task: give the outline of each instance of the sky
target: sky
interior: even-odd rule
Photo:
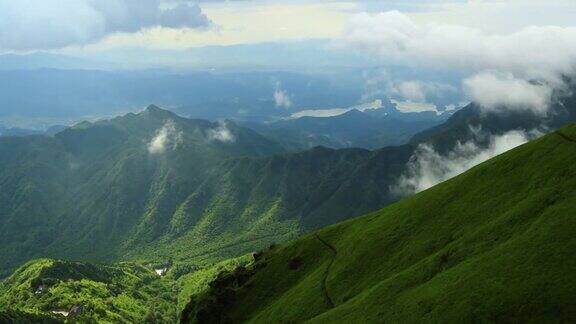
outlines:
[[[314,1],[282,0],[231,0],[225,1],[209,0],[196,2],[180,0],[0,0],[0,50],[5,51],[26,51],[43,49],[87,52],[134,46],[158,49],[181,49],[214,45],[230,45],[315,39],[339,39],[356,15],[365,13],[374,14],[390,11],[398,11],[423,24],[440,23],[477,28],[489,33],[508,33],[530,26],[553,26],[567,27],[574,23],[576,4],[571,0],[473,0],[469,1],[449,0]]]
[[[371,77],[386,80],[378,85],[399,100],[414,103],[426,103],[432,98],[455,92],[463,92],[469,100],[481,101],[488,110],[496,110],[503,104],[543,115],[554,89],[562,86],[562,75],[572,75],[576,59],[576,0],[364,0],[352,1],[254,0],[201,0],[197,1],[175,0],[0,0],[0,53],[26,53],[41,51],[107,61],[128,68],[186,67],[209,66],[223,52],[229,60],[238,53],[237,46],[255,49],[244,53],[260,61],[271,60],[258,44],[298,45],[298,55],[313,57],[308,65],[321,64],[331,60],[335,66],[351,60],[346,56],[338,56],[331,53],[355,53],[359,66],[381,65],[385,67],[381,75],[373,73]],[[452,73],[460,78],[456,84],[422,78],[391,78],[389,70],[398,67]],[[203,56],[198,51],[208,47],[216,49]]]

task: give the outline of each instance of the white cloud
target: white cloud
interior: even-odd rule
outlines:
[[[196,4],[188,3],[181,3],[173,7],[163,7],[160,0],[5,0],[0,0],[0,49],[12,50],[51,49],[65,47],[71,45],[84,45],[98,41],[109,35],[116,33],[131,33],[158,26],[176,28],[184,27],[193,28],[209,26],[211,22]]]
[[[414,80],[408,80],[390,84],[389,94],[393,96],[396,95],[410,102],[419,103],[426,103],[432,98],[437,98],[441,97],[446,93],[456,93],[457,89],[451,85],[437,82],[429,82]]]
[[[508,110],[529,111],[541,115],[547,112],[549,103],[552,95],[552,88],[546,84],[532,83],[525,80],[515,78],[511,73],[481,72],[463,81],[465,93],[486,111],[499,111],[504,107]]]
[[[279,81],[276,85],[276,88],[273,95],[276,107],[286,108],[290,108],[292,105],[292,101],[288,92],[282,89],[280,84]]]
[[[559,73],[566,73],[574,70],[576,58],[576,27],[526,27],[516,32],[505,34],[487,34],[478,29],[463,26],[433,23],[418,24],[408,16],[397,11],[391,11],[372,15],[365,13],[355,15],[351,20],[344,35],[344,40],[354,47],[370,51],[399,64],[416,64],[474,72],[488,69],[511,72],[519,76],[552,78],[557,77]]]
[[[537,26],[526,27],[515,32],[504,34],[489,34],[477,29],[463,26],[434,23],[418,23],[408,16],[397,11],[391,11],[372,15],[365,13],[355,15],[351,20],[343,39],[352,47],[375,54],[391,64],[453,70],[467,74],[477,74],[466,80],[463,85],[469,96],[479,102],[490,111],[495,111],[496,107],[503,108],[505,104],[509,104],[511,109],[517,110],[521,109],[533,111],[541,114],[546,112],[552,89],[562,86],[562,75],[573,75],[576,67],[576,27]],[[426,98],[426,92],[420,84],[412,82],[398,84],[394,90],[407,100],[421,102]],[[530,80],[539,80],[547,85],[535,84]]]
[[[400,178],[397,184],[392,187],[392,191],[402,196],[422,191],[442,182],[458,175],[483,162],[529,141],[529,140],[541,135],[538,131],[526,132],[514,130],[501,135],[488,135],[479,130],[471,130],[475,135],[475,139],[464,143],[458,142],[456,146],[448,153],[442,155],[434,150],[430,145],[424,144],[419,146],[409,162],[407,170]],[[478,145],[478,140],[488,137],[488,147],[483,147]]]
[[[421,21],[431,21],[462,25],[481,29],[487,32],[515,31],[528,25],[537,26],[573,26],[576,12],[576,3],[572,0],[508,0],[448,1],[439,0],[425,1],[414,1],[429,4],[411,10],[411,16],[415,19]]]
[[[201,8],[197,4],[189,3],[180,3],[174,7],[163,10],[160,19],[160,25],[164,27],[173,28],[204,28],[209,26],[212,24],[209,18],[203,13]]]
[[[178,147],[183,141],[183,136],[182,132],[177,130],[176,125],[173,120],[168,120],[161,128],[157,130],[155,136],[148,144],[148,149],[149,153],[154,155],[161,154],[165,152],[169,149],[174,149]]]
[[[416,81],[405,81],[398,84],[396,90],[401,96],[407,100],[414,102],[426,102],[426,95],[423,88],[421,83]]]
[[[225,122],[219,122],[217,127],[212,129],[207,130],[207,136],[209,141],[217,141],[225,143],[232,143],[236,141],[236,138]]]
[[[116,53],[129,48],[172,51],[177,56],[188,49],[213,45],[222,46],[262,43],[334,38],[340,34],[354,4],[336,2],[321,3],[262,1],[203,1],[199,4],[203,14],[186,28],[160,28],[152,26],[133,33],[127,32],[110,34],[101,40],[84,46],[69,47],[64,50],[70,54],[97,55],[103,51],[112,51]],[[179,3],[188,3],[190,7],[198,8],[193,0],[162,0],[160,8],[168,17],[170,9],[176,8]],[[154,53],[138,52],[137,58],[145,55],[147,60],[155,63],[160,58]],[[193,28],[207,18],[212,22],[208,28]],[[177,58],[165,57],[163,52],[162,61],[184,62]],[[183,55],[182,60],[195,63],[195,58],[185,58]],[[133,55],[123,59],[132,64]],[[105,2],[121,2],[125,0],[101,0]],[[73,1],[83,2],[88,0],[63,0],[60,2]],[[177,23],[173,21],[165,24],[164,27]],[[134,0],[142,3],[154,0]],[[61,0],[45,0],[54,3]],[[43,1],[41,0],[23,0],[27,1]],[[0,20],[4,16],[0,12]],[[213,67],[208,61],[207,66]],[[279,61],[284,60],[278,56]]]
[[[435,72],[419,70],[418,75],[414,75],[412,71],[394,71],[394,68],[388,68],[395,72],[390,72],[385,68],[379,68],[377,69],[364,71],[362,75],[364,82],[364,92],[361,98],[362,101],[372,100],[375,98],[388,98],[394,101],[400,109],[405,109],[407,111],[422,111],[426,110],[435,111],[437,107],[446,105],[446,101],[451,101],[458,100],[462,95],[454,80],[456,76],[451,79],[445,77],[435,80]],[[416,79],[414,78],[422,75],[422,79]]]
[[[388,96],[388,94],[392,77],[385,67],[363,71],[362,75],[364,82],[364,93],[362,94],[361,101],[365,102],[366,101],[382,98]]]

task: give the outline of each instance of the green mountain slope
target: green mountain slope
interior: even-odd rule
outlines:
[[[240,257],[222,261],[204,268],[186,269],[172,263],[151,263],[144,265],[126,262],[105,265],[49,259],[40,259],[32,260],[16,270],[13,275],[0,282],[0,323],[62,323],[66,322],[95,323],[174,323],[178,321],[179,313],[185,308],[190,296],[205,291],[211,282],[223,271],[229,271],[252,264],[254,260],[250,253]]]
[[[0,275],[6,275],[6,270],[35,257],[60,257],[96,260],[114,260],[125,250],[141,241],[153,241],[166,231],[171,217],[181,203],[219,163],[229,158],[245,156],[263,156],[283,151],[279,146],[250,130],[233,125],[181,118],[151,105],[146,111],[95,123],[83,123],[50,137],[38,136],[0,138],[0,258],[4,260],[0,268]]]
[[[256,256],[257,261],[254,266],[223,274],[211,284],[209,290],[200,295],[193,296],[182,316],[185,322],[205,321],[256,322],[260,323],[309,321],[326,323],[341,322],[446,323],[459,322],[525,322],[542,323],[571,322],[576,319],[576,306],[572,297],[576,294],[576,260],[573,256],[576,249],[576,221],[573,215],[576,201],[576,125],[571,125],[490,160],[457,177],[374,213],[325,228],[289,244],[276,247]]]
[[[92,123],[81,123],[51,137],[40,136],[0,138],[0,258],[5,261],[0,265],[0,277],[5,277],[15,268],[33,258],[46,257],[76,260],[113,262],[121,260],[162,261],[169,259],[203,265],[250,252],[276,242],[292,239],[304,232],[382,207],[393,200],[388,193],[390,184],[401,171],[412,152],[411,146],[394,147],[373,151],[358,149],[337,150],[318,148],[301,153],[285,154],[277,144],[248,129],[229,123],[219,123],[181,118],[167,111],[152,106],[144,112]]]
[[[44,313],[34,313],[21,311],[17,310],[8,309],[6,310],[0,310],[0,322],[5,323],[37,323],[50,324],[65,323],[61,318],[59,318],[55,315]]]
[[[295,238],[301,234],[381,207],[393,201],[389,186],[401,171],[411,155],[412,148],[408,146],[388,148],[372,152],[358,149],[340,150],[317,148],[306,152],[259,158],[242,158],[225,161],[195,190],[184,200],[172,217],[169,231],[160,239],[149,244],[141,244],[130,251],[131,257],[159,255],[209,264],[216,260],[234,257],[280,242]]]
[[[135,264],[123,263],[111,266],[43,259],[29,262],[0,284],[0,319],[4,316],[17,322],[25,320],[35,323],[42,322],[51,323],[57,321],[64,322],[66,317],[76,322],[116,323],[121,322],[174,322],[176,318],[176,291],[171,281],[165,280],[151,270]]]

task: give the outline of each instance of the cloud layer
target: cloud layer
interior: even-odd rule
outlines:
[[[457,144],[449,153],[442,155],[437,152],[430,146],[426,144],[420,145],[411,159],[407,167],[407,171],[401,176],[397,184],[391,190],[401,196],[419,192],[458,175],[483,162],[527,142],[542,134],[536,131],[527,132],[513,130],[502,135],[489,135],[477,130],[471,130],[475,135],[475,140]],[[488,147],[482,147],[477,144],[478,140],[482,139],[488,137]]]
[[[518,79],[509,73],[482,72],[464,80],[464,89],[468,96],[486,110],[491,111],[498,111],[504,105],[507,110],[530,111],[543,116],[547,111],[549,103],[551,99],[553,90],[549,85],[545,84],[530,82],[522,79]]]
[[[290,108],[292,105],[292,101],[288,92],[282,89],[280,83],[278,82],[275,89],[273,96],[275,103],[276,107],[285,108]]]
[[[454,93],[458,90],[451,85],[437,82],[427,82],[415,80],[409,80],[393,83],[391,84],[388,93],[394,96],[395,95],[399,96],[403,99],[415,103],[424,103],[429,102],[430,99],[435,98],[442,97],[444,93]]]
[[[488,69],[511,72],[520,76],[552,78],[563,72],[574,71],[576,58],[576,28],[548,27],[528,27],[514,33],[506,34],[486,34],[479,30],[463,26],[442,24],[417,24],[408,16],[397,11],[391,11],[374,15],[364,13],[356,15],[348,26],[345,38],[350,44],[365,49],[402,64],[421,64],[474,72]]]
[[[144,29],[158,26],[172,28],[201,28],[210,26],[211,22],[196,3],[180,2],[172,7],[164,7],[159,0],[11,0],[0,0],[0,49],[11,50],[51,49],[74,45],[82,45],[95,42],[111,34],[120,32],[133,33]]]
[[[389,64],[394,64],[453,70],[473,76],[463,84],[473,100],[477,99],[488,90],[495,90],[495,95],[490,100],[481,102],[489,111],[496,111],[508,104],[539,113],[546,111],[551,87],[562,86],[562,75],[573,75],[576,67],[576,27],[527,27],[515,32],[506,34],[488,34],[478,29],[458,25],[438,24],[418,24],[408,16],[397,11],[391,11],[372,15],[365,13],[355,15],[351,20],[344,35],[344,41],[352,47],[380,56]],[[424,93],[414,84],[408,84],[398,90],[413,99],[423,99]],[[487,81],[503,87],[501,91],[497,89],[487,89]],[[545,82],[548,86],[539,86],[531,83],[532,79]],[[513,92],[507,96],[506,90]]]

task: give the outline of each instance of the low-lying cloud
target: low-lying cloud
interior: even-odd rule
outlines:
[[[436,110],[436,107],[446,103],[448,98],[461,98],[461,92],[455,84],[443,81],[420,80],[408,75],[396,75],[383,68],[363,71],[364,87],[364,91],[360,101],[365,102],[379,98],[388,98],[395,102],[403,103],[409,110],[410,106],[417,107],[416,111],[427,110]],[[425,109],[418,109],[421,107],[425,107]]]
[[[275,89],[273,96],[275,103],[276,107],[284,108],[288,108],[292,107],[292,101],[288,92],[282,89],[280,83],[278,82]]]
[[[401,176],[397,184],[392,187],[392,191],[400,196],[404,196],[422,191],[442,182],[458,175],[483,162],[527,142],[532,139],[541,135],[539,131],[526,132],[517,130],[511,131],[501,135],[489,135],[479,130],[471,130],[475,136],[473,140],[463,143],[458,142],[452,150],[446,154],[441,154],[434,150],[434,148],[427,144],[423,144],[419,146],[408,164],[406,172]],[[488,138],[488,145],[485,147],[478,144],[478,140],[484,140]]]
[[[155,135],[152,139],[148,144],[148,152],[153,155],[162,154],[169,150],[175,149],[182,144],[183,140],[183,133],[177,129],[176,125],[173,120],[168,120],[161,128],[157,130]]]
[[[228,127],[227,123],[225,122],[219,122],[217,127],[212,129],[207,130],[207,136],[209,141],[218,141],[224,143],[232,143],[236,141],[236,138],[232,132]]]
[[[410,80],[393,83],[390,85],[389,94],[393,96],[398,96],[405,100],[416,103],[426,103],[430,101],[430,99],[436,98],[440,98],[447,93],[456,93],[457,89],[453,86],[448,84],[436,82],[429,82],[414,80]]]
[[[546,113],[552,97],[553,90],[549,85],[542,83],[537,83],[515,78],[512,74],[508,73],[482,72],[466,79],[463,83],[465,92],[469,98],[479,104],[486,111],[500,111],[504,106],[506,110],[530,111],[541,116]]]
[[[75,45],[82,45],[96,42],[113,33],[133,33],[148,28],[157,27],[180,28],[205,28],[212,25],[210,20],[196,3],[181,1],[177,2],[175,6],[165,7],[160,0],[4,0],[0,0],[0,49],[12,50],[52,49]]]

